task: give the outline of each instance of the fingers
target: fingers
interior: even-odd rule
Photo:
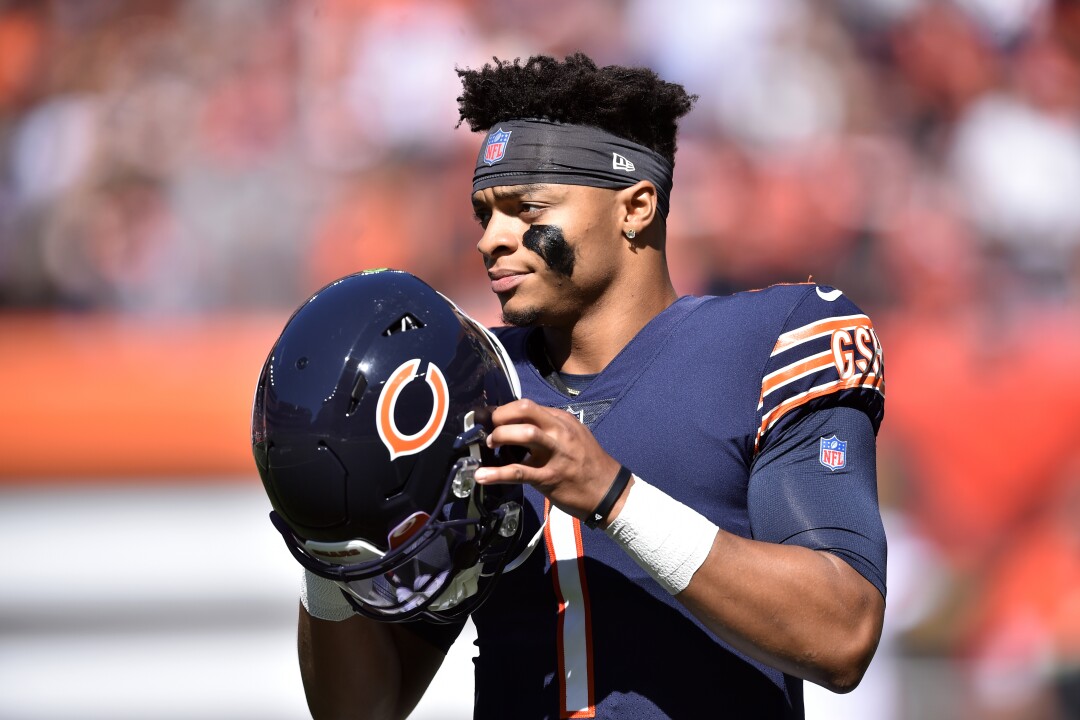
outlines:
[[[554,422],[558,422],[560,416],[568,416],[567,412],[540,405],[529,399],[521,399],[498,407],[492,413],[491,417],[495,426],[526,423],[544,427],[548,426]]]
[[[528,450],[532,458],[528,464],[535,465],[543,464],[557,449],[559,445],[569,439],[578,428],[576,420],[571,424],[571,417],[566,412],[538,405],[528,400],[521,400],[499,408],[492,414],[493,428],[487,439],[488,446],[492,448],[509,445],[521,446]]]
[[[528,457],[521,463],[497,467],[483,468],[477,471],[476,480],[482,483],[541,483],[550,480],[551,468],[545,468],[549,461],[558,451],[561,443],[565,443],[572,434],[567,432],[570,420],[576,421],[564,411],[552,409],[527,400],[519,400],[497,408],[492,414],[493,429],[486,440],[489,447],[518,446],[528,451]]]
[[[545,407],[528,400],[519,400],[497,408],[492,413],[493,429],[486,440],[490,448],[511,445],[525,448],[529,453],[523,462],[499,467],[485,467],[477,469],[474,479],[481,484],[514,483],[530,485],[546,496],[553,504],[575,517],[584,517],[598,504],[620,467],[619,463],[604,451],[588,428],[574,416],[564,410]]]
[[[529,476],[529,471],[536,470],[520,464],[513,464],[499,467],[481,467],[476,470],[475,477],[476,482],[483,485],[498,484],[528,484],[534,481]]]
[[[487,446],[492,449],[511,447],[510,454],[503,454],[504,462],[518,461],[531,466],[542,465],[557,452],[561,435],[556,432],[549,432],[530,424],[516,424],[496,427],[486,438]]]

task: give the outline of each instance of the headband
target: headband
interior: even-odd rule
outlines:
[[[473,192],[496,186],[544,183],[581,185],[612,189],[629,187],[642,180],[649,180],[657,188],[658,210],[663,217],[667,217],[673,172],[673,164],[654,151],[624,138],[591,126],[556,123],[542,120],[511,120],[491,127],[479,152],[473,179]]]

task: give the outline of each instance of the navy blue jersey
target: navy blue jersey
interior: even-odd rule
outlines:
[[[499,334],[518,370],[524,396],[544,405],[566,409],[587,424],[606,451],[652,485],[699,511],[725,531],[762,540],[793,543],[839,554],[885,594],[885,540],[877,505],[874,438],[883,414],[883,364],[880,346],[870,320],[838,290],[804,283],[723,297],[682,298],[652,320],[580,394],[570,397],[549,383],[530,359],[530,329],[499,329]],[[709,632],[602,531],[588,529],[550,505],[540,493],[526,487],[531,530],[547,520],[541,542],[525,563],[502,577],[491,598],[472,616],[478,633],[475,718],[690,718],[713,717],[802,718],[802,682],[737,653]]]

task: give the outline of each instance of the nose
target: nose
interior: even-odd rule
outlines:
[[[477,250],[482,254],[486,261],[503,255],[512,254],[517,248],[521,238],[521,228],[516,220],[500,213],[494,212],[489,220],[483,234],[477,244]]]

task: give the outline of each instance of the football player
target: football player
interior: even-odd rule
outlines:
[[[477,247],[508,327],[495,331],[520,382],[521,397],[497,405],[474,440],[484,453],[470,475],[483,499],[474,532],[497,538],[509,497],[485,493],[521,487],[521,542],[489,563],[504,570],[482,603],[466,605],[476,626],[475,718],[801,718],[804,679],[841,693],[857,686],[877,647],[885,601],[886,542],[877,504],[875,441],[884,410],[883,351],[871,320],[838,289],[807,282],[721,297],[679,297],[669,279],[664,248],[678,124],[697,98],[647,69],[597,65],[580,54],[561,61],[542,56],[459,71],[461,120],[483,135],[474,169],[472,203],[481,228]],[[310,706],[315,717],[404,718],[420,698],[464,619],[431,615],[474,592],[447,579],[401,579],[381,561],[397,552],[385,541],[373,548],[331,536],[300,555],[356,551],[376,564],[353,573],[333,570],[332,554],[310,564],[299,629],[301,669]],[[451,516],[436,501],[409,511],[440,518],[430,535],[444,537]],[[413,618],[399,624],[372,618],[371,604]],[[384,534],[409,518],[398,514],[377,530]],[[524,455],[493,457],[510,447],[525,449]],[[495,572],[480,560],[481,577]],[[428,427],[418,420],[406,435]]]

